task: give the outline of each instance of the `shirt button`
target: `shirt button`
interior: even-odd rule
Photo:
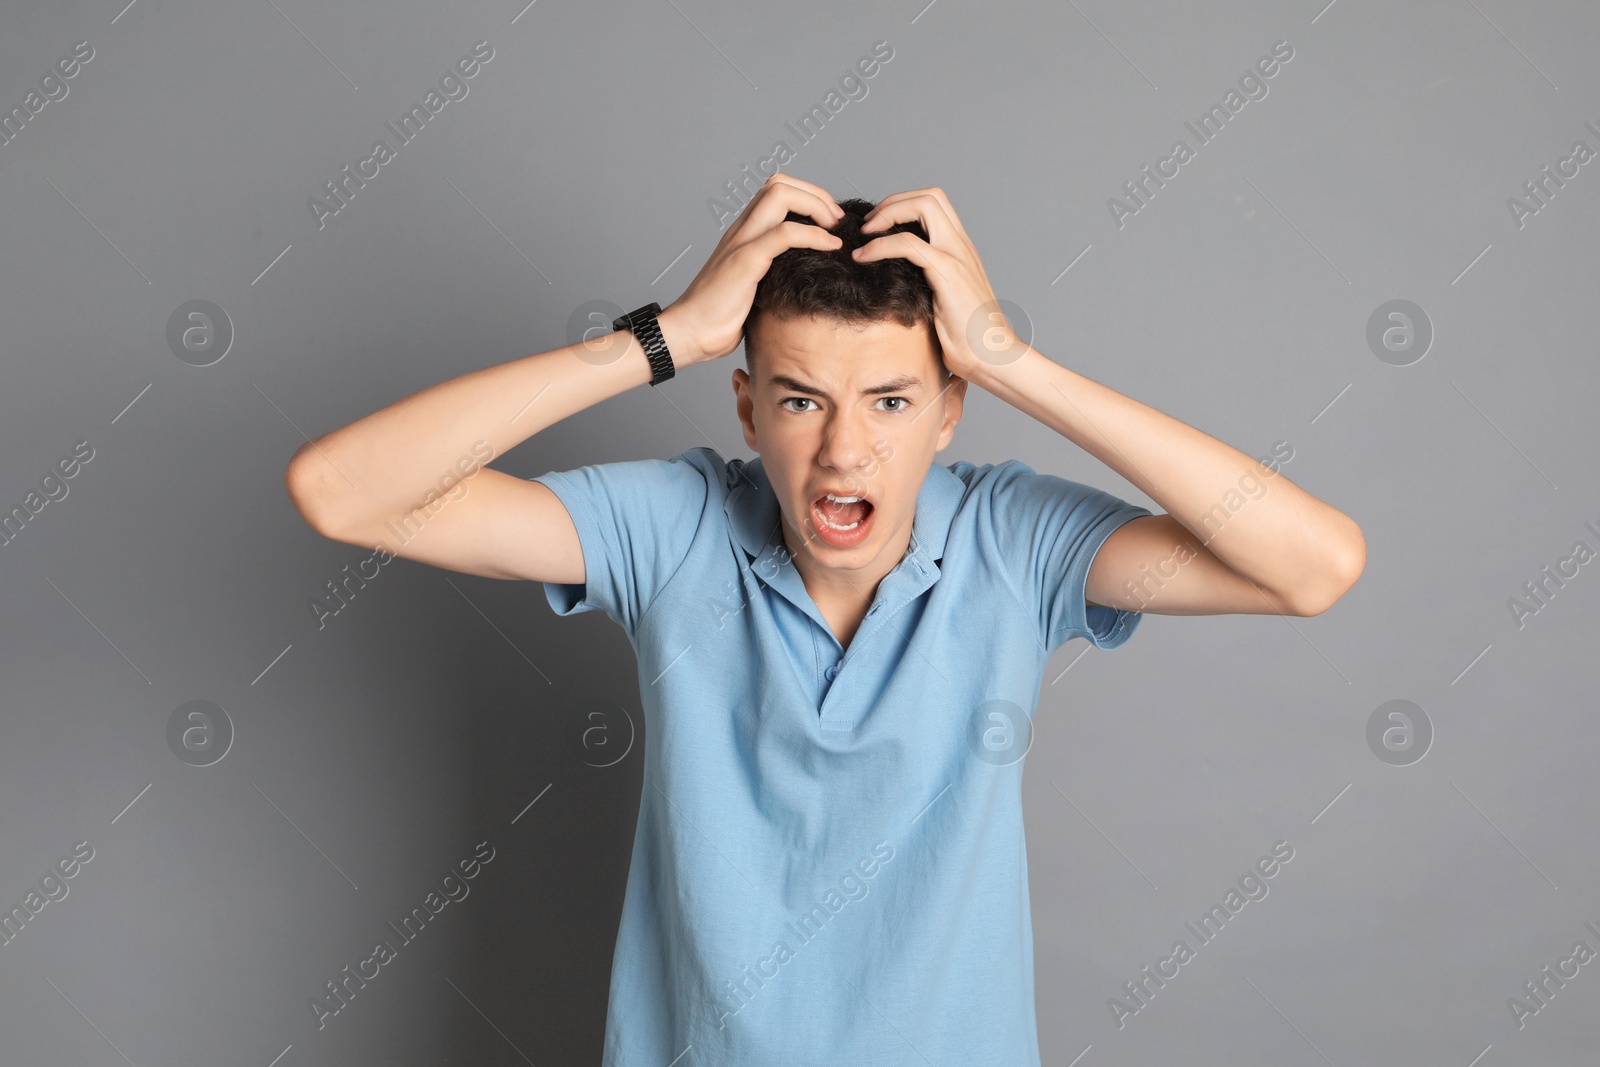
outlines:
[[[834,680],[838,674],[839,668],[837,664],[836,664],[826,669],[825,673],[825,677],[830,681]]]

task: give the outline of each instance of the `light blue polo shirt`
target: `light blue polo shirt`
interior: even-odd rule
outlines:
[[[809,595],[782,542],[779,505],[758,457],[748,463],[700,446],[673,457],[592,465],[538,477],[567,507],[581,539],[587,582],[544,585],[550,606],[562,616],[599,608],[625,630],[636,652],[645,728],[643,791],[612,972],[603,1062],[606,1067],[776,1067],[867,1063],[877,1067],[1038,1067],[1031,920],[1019,784],[1047,657],[1073,636],[1110,650],[1126,642],[1142,615],[1084,602],[1086,577],[1097,549],[1118,526],[1150,510],[1020,463],[931,465],[917,496],[910,548],[883,582],[846,651]]]

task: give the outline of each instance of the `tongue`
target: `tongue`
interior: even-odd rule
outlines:
[[[848,526],[864,518],[872,505],[863,500],[850,503],[835,503],[824,497],[818,503],[818,509],[825,518],[836,525]]]

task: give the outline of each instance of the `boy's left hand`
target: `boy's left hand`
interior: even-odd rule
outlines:
[[[899,223],[919,222],[929,237],[927,242],[911,232],[888,233],[870,240],[852,254],[859,263],[900,256],[922,267],[934,294],[935,331],[943,349],[945,366],[953,374],[970,380],[973,372],[1013,362],[1024,354],[1028,345],[1019,339],[1003,315],[975,248],[942,189],[936,187],[893,194],[884,198],[866,217],[862,227],[863,234],[880,233]]]

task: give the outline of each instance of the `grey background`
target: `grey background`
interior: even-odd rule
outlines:
[[[7,1064],[594,1064],[640,784],[640,744],[609,768],[581,738],[603,710],[616,753],[638,701],[627,639],[599,614],[559,621],[535,584],[479,579],[396,559],[320,631],[308,601],[370,552],[317,537],[290,507],[281,477],[298,444],[447,377],[565,344],[567,316],[585,300],[676,300],[721,233],[707,201],[782,138],[796,153],[784,169],[845,197],[942,186],[978,247],[998,294],[1025,309],[1046,355],[1259,457],[1288,441],[1287,476],[1361,523],[1370,557],[1356,589],[1320,618],[1150,616],[1114,655],[1068,644],[1047,671],[1025,780],[1041,1045],[1046,1064],[1575,1064],[1594,1060],[1600,964],[1590,963],[1519,1030],[1506,1001],[1600,923],[1593,770],[1599,565],[1588,565],[1519,630],[1506,603],[1600,524],[1593,427],[1597,173],[1591,162],[1519,229],[1506,202],[1579,139],[1600,150],[1596,8],[1568,3],[933,3],[378,4],[10,3],[0,9],[0,108],[10,110],[82,39],[96,55],[0,154],[0,507],[12,509],[84,438],[95,456],[0,554],[4,713],[0,761],[0,909],[12,908],[82,839],[96,854],[0,954],[0,1062]],[[519,476],[712,445],[747,457],[730,401],[736,355],[565,420],[494,464]],[[975,387],[947,461],[1016,459],[1153,505],[1130,485],[1048,429]],[[1106,1005],[1280,839],[1296,850],[1270,887],[1120,1030]],[[470,887],[320,1031],[307,1002],[485,839],[497,850]],[[323,230],[306,204],[481,39],[495,57]],[[1138,214],[1117,227],[1106,204],[1281,39],[1295,56]],[[1392,767],[1367,746],[1367,719],[1389,699],[1414,700],[1436,731],[1425,759]],[[197,368],[168,348],[168,316],[195,298],[222,306],[237,333],[224,359]],[[1436,331],[1425,358],[1397,368],[1367,347],[1367,318],[1393,298],[1416,302]],[[165,739],[173,709],[198,698],[223,707],[237,736],[210,767],[185,764]],[[895,55],[808,145],[786,130],[882,39]]]

